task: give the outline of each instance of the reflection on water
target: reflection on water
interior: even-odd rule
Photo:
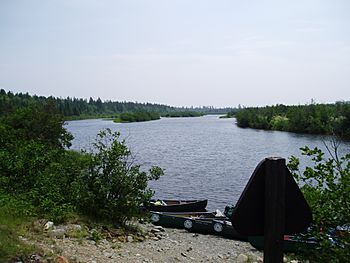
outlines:
[[[276,156],[287,158],[292,155],[300,156],[299,148],[307,145],[311,147],[318,147],[325,150],[323,142],[327,137],[322,136],[302,135],[284,132],[247,129],[238,128],[234,123],[235,119],[220,119],[216,116],[205,116],[196,118],[164,118],[156,121],[137,123],[115,123],[105,120],[85,120],[68,122],[66,127],[75,137],[72,148],[89,150],[99,130],[106,128],[121,132],[121,137],[125,139],[127,144],[135,156],[138,163],[142,164],[145,169],[153,165],[157,165],[165,169],[165,175],[158,181],[150,183],[150,187],[156,192],[154,197],[168,199],[178,198],[189,199],[208,199],[208,209],[222,209],[228,204],[235,204],[257,164],[265,157]],[[349,152],[350,142],[345,142],[341,145],[340,152]]]

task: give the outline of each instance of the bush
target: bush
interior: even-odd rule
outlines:
[[[75,203],[72,186],[82,169],[81,155],[66,150],[65,147],[69,146],[72,136],[63,128],[63,117],[57,113],[57,109],[50,105],[33,106],[28,108],[18,110],[1,118],[0,131],[1,144],[0,147],[0,187],[4,193],[29,202],[35,207],[35,213],[44,214],[52,220],[61,221],[74,210],[74,203]]]
[[[129,150],[124,141],[119,141],[119,132],[112,132],[109,128],[100,132],[94,145],[95,152],[87,154],[89,161],[88,169],[77,184],[78,188],[78,203],[83,212],[98,219],[101,219],[123,224],[128,219],[142,215],[140,209],[141,205],[149,201],[154,192],[147,187],[149,180],[157,180],[163,174],[163,170],[158,167],[154,167],[147,173],[140,170],[140,166],[134,164]]]
[[[349,232],[344,232],[340,235],[335,235],[337,227],[341,226],[348,225],[350,221],[350,201],[349,197],[350,189],[350,153],[340,158],[338,155],[338,144],[333,140],[331,149],[327,146],[329,152],[331,157],[326,159],[323,152],[317,148],[311,149],[307,147],[301,148],[303,154],[310,158],[314,163],[313,167],[306,167],[302,174],[299,170],[299,166],[300,162],[298,158],[292,156],[288,165],[297,181],[302,185],[301,189],[313,212],[313,228],[309,234],[321,240],[319,246],[315,251],[309,251],[307,256],[312,258],[316,262],[346,262],[350,257],[350,236]],[[334,235],[330,238],[330,234]]]
[[[35,106],[18,110],[11,114],[2,117],[0,124],[0,188],[4,193],[29,202],[35,207],[35,213],[46,217],[56,222],[63,221],[73,213],[83,213],[107,221],[123,223],[126,219],[140,215],[139,206],[148,201],[154,193],[147,186],[149,180],[158,179],[164,172],[158,167],[153,167],[148,173],[141,171],[139,165],[134,165],[131,158],[131,154],[124,141],[119,141],[119,133],[114,133],[109,130],[101,131],[95,144],[95,153],[80,153],[67,150],[73,137],[63,128],[63,118],[49,105]]]

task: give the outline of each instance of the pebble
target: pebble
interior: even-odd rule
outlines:
[[[133,237],[131,236],[127,236],[127,242],[133,242]]]
[[[237,258],[237,263],[243,263],[248,262],[248,256],[244,254],[239,254],[239,256]]]
[[[64,238],[66,233],[66,230],[62,228],[57,228],[59,229],[54,229],[49,232],[49,236],[51,237],[60,238]]]
[[[165,232],[165,229],[161,226],[154,226],[153,230],[154,229],[156,229],[162,231],[160,232]]]

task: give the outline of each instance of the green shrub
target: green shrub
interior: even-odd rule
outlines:
[[[154,167],[147,173],[140,170],[140,166],[134,164],[129,150],[124,141],[119,140],[119,133],[107,129],[100,132],[94,145],[95,152],[88,154],[89,158],[89,168],[77,184],[78,190],[78,203],[82,211],[87,214],[96,218],[107,220],[117,223],[123,223],[128,219],[141,215],[140,206],[148,201],[152,197],[153,193],[147,186],[149,180],[156,180],[163,174],[163,170],[158,167]]]
[[[61,221],[69,214],[74,211],[75,200],[72,194],[74,182],[82,170],[81,154],[76,154],[65,149],[70,143],[72,137],[63,127],[63,117],[59,115],[51,105],[47,105],[37,106],[35,105],[31,107],[20,109],[1,118],[0,131],[1,144],[0,147],[0,187],[6,194],[25,200],[31,203],[35,209],[34,213],[46,215],[52,220]]]
[[[313,216],[313,226],[310,235],[316,237],[320,242],[319,247],[314,250],[308,251],[308,256],[316,262],[346,262],[350,257],[350,233],[343,232],[343,235],[337,235],[330,238],[330,234],[336,233],[335,228],[338,226],[348,225],[350,221],[350,153],[340,158],[338,155],[338,144],[333,141],[332,144],[333,149],[327,148],[331,156],[329,159],[325,158],[323,152],[317,148],[311,149],[307,147],[301,148],[303,154],[310,158],[314,164],[313,167],[306,167],[303,172],[298,171],[300,162],[298,158],[292,156],[288,165],[294,176],[302,187],[301,189],[312,210]]]
[[[276,115],[271,119],[270,124],[272,130],[287,131],[289,126],[289,122],[288,118],[284,116]]]

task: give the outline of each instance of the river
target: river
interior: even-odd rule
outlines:
[[[66,128],[73,134],[75,138],[72,143],[72,149],[78,150],[83,149],[89,150],[98,132],[105,127],[121,133],[121,138],[125,139],[128,146],[134,155],[137,161],[145,169],[156,164],[165,170],[165,175],[158,181],[150,182],[150,186],[155,192],[155,198],[172,199],[208,199],[208,210],[218,209],[223,210],[226,205],[235,204],[238,199],[257,164],[266,157],[279,156],[287,159],[292,155],[301,157],[299,148],[307,145],[311,147],[318,147],[325,150],[324,144],[330,137],[310,135],[304,135],[285,132],[248,129],[239,128],[235,124],[235,119],[219,119],[218,116],[209,115],[195,118],[164,118],[155,121],[135,123],[115,123],[109,120],[84,120],[67,122]],[[342,142],[339,149],[341,153],[350,153],[350,142]]]

